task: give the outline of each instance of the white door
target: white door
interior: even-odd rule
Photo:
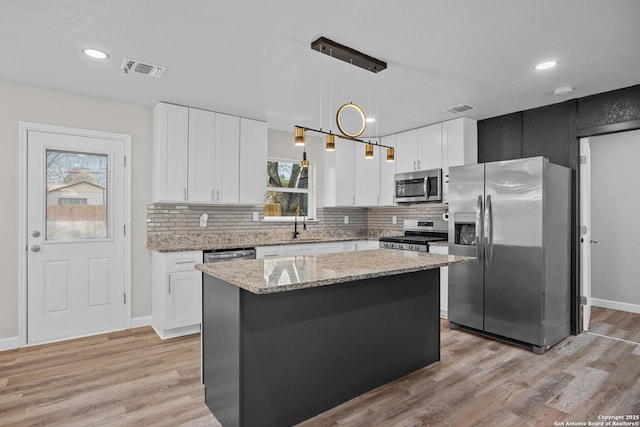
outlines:
[[[27,247],[27,344],[52,341],[125,328],[125,169],[125,141],[51,132],[27,130]]]
[[[583,322],[582,329],[588,332],[591,312],[591,183],[590,160],[590,149],[588,137],[580,140],[580,211],[581,241],[581,257],[580,261],[581,269],[581,295],[585,301],[583,305]]]

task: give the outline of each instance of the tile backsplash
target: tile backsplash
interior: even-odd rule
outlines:
[[[262,205],[245,205],[241,206],[231,205],[206,205],[157,203],[147,206],[147,237],[155,236],[227,233],[284,233],[292,231],[292,225],[289,221],[283,223],[264,221]],[[307,225],[308,233],[352,235],[366,236],[374,238],[381,235],[400,234],[404,219],[440,219],[448,207],[444,204],[419,204],[408,206],[359,208],[354,207],[336,208],[317,208],[317,221],[309,221]],[[205,212],[208,216],[207,227],[200,227],[200,217]],[[253,212],[258,212],[259,221],[253,221]],[[349,217],[348,224],[343,223],[345,215]],[[396,224],[392,224],[394,215],[396,219]]]

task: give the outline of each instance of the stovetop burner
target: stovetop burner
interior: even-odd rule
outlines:
[[[448,225],[446,221],[438,220],[404,220],[404,235],[383,237],[379,239],[379,244],[380,248],[398,249],[425,252],[428,252],[429,243],[439,241],[448,241]]]
[[[428,244],[429,242],[440,241],[447,241],[447,236],[424,236],[406,235],[401,236],[381,237],[378,241],[396,242],[401,243],[407,243]]]

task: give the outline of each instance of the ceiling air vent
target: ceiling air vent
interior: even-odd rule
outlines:
[[[475,107],[469,104],[461,104],[459,105],[458,105],[446,108],[445,111],[449,112],[453,114],[457,114],[465,112],[474,109]]]
[[[151,76],[152,77],[159,78],[163,75],[166,70],[166,67],[149,63],[142,62],[142,61],[126,57],[125,58],[121,67],[125,73],[129,73],[131,71]]]

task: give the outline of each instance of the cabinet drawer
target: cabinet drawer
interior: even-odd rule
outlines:
[[[193,270],[194,265],[203,262],[203,258],[202,251],[189,251],[191,252],[174,253],[165,257],[165,268],[167,272],[171,272]]]

